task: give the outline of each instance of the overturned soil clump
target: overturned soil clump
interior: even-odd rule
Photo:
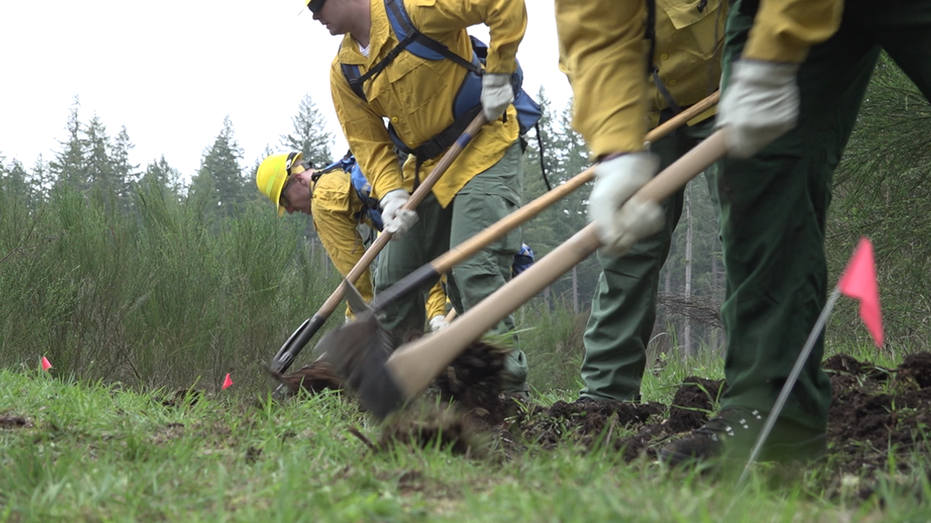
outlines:
[[[344,386],[343,379],[336,375],[331,364],[322,360],[318,360],[304,366],[292,373],[284,375],[268,369],[269,374],[279,383],[285,386],[286,391],[285,395],[289,397],[298,395],[301,391],[311,394],[319,393],[325,390],[332,390],[341,391]]]
[[[880,367],[843,354],[830,357],[822,364],[831,379],[834,397],[829,412],[827,434],[832,476],[837,478],[847,473],[868,478],[878,471],[886,471],[892,457],[900,472],[928,463],[931,458],[931,446],[928,441],[931,424],[931,353],[910,354],[896,369]],[[714,412],[717,401],[726,386],[722,382],[690,377],[679,387],[671,404],[614,402],[558,402],[549,407],[533,405],[513,420],[509,432],[518,436],[507,440],[520,440],[550,449],[563,445],[579,445],[585,452],[597,445],[622,452],[625,460],[631,461],[640,457],[655,459],[659,448],[671,439],[702,426]]]
[[[532,448],[545,451],[565,447],[578,448],[580,452],[589,452],[597,448],[621,452],[624,460],[656,459],[658,450],[667,442],[703,425],[714,412],[725,385],[722,381],[689,376],[679,387],[670,405],[654,403],[578,401],[573,403],[559,401],[548,407],[533,403],[523,404],[499,394],[486,406],[470,405],[456,415],[445,414],[442,420],[435,416],[428,419],[429,431],[417,430],[418,435],[443,434],[443,444],[452,444],[448,438],[461,435],[470,442],[459,448],[458,452],[476,454],[476,435],[486,435],[496,456],[509,460]],[[927,442],[931,425],[931,352],[908,355],[896,369],[884,368],[841,354],[827,359],[823,365],[830,377],[834,392],[827,429],[829,456],[828,480],[839,485],[844,475],[853,475],[870,480],[878,472],[887,473],[890,461],[902,472],[926,465],[931,459],[931,445]],[[411,433],[405,422],[416,428],[418,422],[411,418],[390,427],[378,446],[403,443],[421,446],[436,442],[436,437],[396,437]],[[873,487],[867,486],[860,492],[864,498],[872,492]],[[450,424],[447,428],[438,428],[437,421]]]
[[[433,405],[433,410],[410,409],[384,423],[380,441],[368,445],[375,451],[398,445],[451,447],[454,453],[478,456],[489,450],[500,459],[509,460],[532,448],[545,451],[568,446],[587,453],[597,448],[618,451],[627,462],[640,458],[656,459],[658,450],[670,440],[702,426],[714,412],[726,385],[721,381],[689,376],[678,388],[670,404],[625,402],[561,401],[545,407],[502,392],[501,374],[507,351],[478,342],[462,354],[434,383],[423,402]],[[909,354],[897,368],[886,368],[839,353],[822,362],[834,388],[827,429],[830,475],[836,483],[845,475],[871,478],[877,471],[886,472],[891,462],[902,472],[931,461],[931,444],[927,443],[931,424],[931,352]],[[342,389],[342,382],[330,374],[310,378],[306,368],[280,380],[296,391],[318,392],[324,388]]]

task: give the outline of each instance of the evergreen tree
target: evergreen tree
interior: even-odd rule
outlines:
[[[826,247],[832,284],[838,278],[861,236],[867,236],[873,241],[887,340],[927,340],[931,334],[931,276],[931,229],[928,225],[928,217],[931,213],[931,181],[928,176],[931,165],[931,105],[911,81],[884,53],[875,69],[855,128],[834,179],[833,198],[827,222]],[[840,300],[831,320],[845,327],[828,329],[832,335],[847,337],[864,336],[854,300]]]
[[[86,180],[89,186],[99,191],[106,197],[114,198],[118,196],[118,189],[119,185],[110,155],[111,144],[110,139],[107,135],[105,126],[95,113],[83,132],[82,145],[86,171]]]
[[[146,169],[139,181],[139,185],[145,187],[156,187],[161,191],[166,201],[180,201],[180,172],[176,169],[170,166],[163,154],[159,159],[148,164]]]
[[[81,125],[78,117],[80,106],[79,99],[75,96],[66,125],[67,139],[58,143],[64,148],[55,154],[55,159],[50,162],[49,167],[56,184],[66,184],[79,191],[87,190],[88,182],[84,154],[84,147],[81,132]]]
[[[29,179],[34,191],[34,197],[37,201],[47,201],[50,191],[54,185],[55,181],[54,175],[51,171],[49,164],[44,159],[42,154],[39,154],[36,161],[33,165]]]
[[[27,201],[33,200],[33,192],[28,179],[28,174],[19,160],[15,158],[8,166],[4,166],[5,158],[0,154],[0,188],[9,196]]]
[[[544,109],[544,113],[539,123],[547,177],[553,188],[577,176],[589,166],[588,151],[584,141],[571,127],[571,99],[559,114],[553,114],[551,104],[542,87],[536,97]],[[534,251],[538,258],[545,255],[587,225],[587,196],[591,189],[590,184],[586,184],[552,205],[524,226],[524,240]],[[575,275],[571,272],[550,286],[551,295],[567,299],[578,300],[579,311],[586,309],[589,305],[600,268],[593,257],[583,262],[575,271]],[[530,139],[525,156],[525,185],[522,200],[527,203],[547,191],[540,166],[539,145],[535,139]]]
[[[289,151],[301,151],[305,160],[309,161],[318,168],[331,162],[331,150],[333,143],[333,134],[329,131],[327,121],[319,111],[309,94],[305,94],[300,103],[298,114],[292,117],[293,133],[281,135],[280,145]]]
[[[271,205],[266,197],[266,196],[259,191],[256,184],[256,173],[263,160],[270,155],[275,154],[275,151],[268,145],[266,145],[265,149],[255,160],[247,172],[248,183],[247,184],[247,200],[253,200],[261,205]]]
[[[128,208],[131,204],[131,199],[134,185],[138,180],[141,174],[138,172],[139,164],[134,165],[129,162],[129,153],[135,146],[131,141],[128,135],[127,128],[123,126],[113,143],[110,156],[111,158],[111,168],[113,172],[115,186],[114,187],[116,194],[124,209]]]
[[[197,173],[192,181],[191,190],[192,196],[207,203],[211,213],[226,217],[234,216],[247,198],[247,179],[239,162],[243,157],[243,152],[235,139],[232,125],[229,116],[225,116],[221,130],[214,143],[206,149]]]

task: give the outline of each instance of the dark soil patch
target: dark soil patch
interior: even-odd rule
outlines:
[[[446,417],[445,421],[454,423],[453,429],[438,429],[436,417],[427,420],[434,438],[410,438],[408,429],[393,425],[378,447],[401,442],[417,445],[435,441],[435,434],[444,433],[444,442],[458,434],[472,438],[476,432],[491,437],[493,453],[506,461],[531,449],[551,450],[561,447],[578,448],[581,453],[604,449],[620,452],[627,462],[640,458],[655,459],[659,448],[671,439],[702,426],[714,411],[724,387],[722,382],[690,376],[678,389],[671,404],[619,402],[558,402],[548,407],[535,404],[525,405],[508,416],[504,411],[495,412],[503,403],[499,395],[481,420],[472,415]],[[852,474],[869,481],[878,472],[886,473],[892,456],[900,472],[915,466],[926,466],[931,460],[931,444],[927,441],[931,431],[931,353],[910,354],[896,369],[885,368],[844,355],[832,356],[823,363],[834,389],[827,433],[830,457],[827,480],[838,486],[843,475]],[[863,498],[872,494],[873,486],[862,488]],[[472,443],[458,449],[466,449],[474,455],[476,446]],[[481,412],[481,407],[469,406],[469,413]],[[505,407],[514,401],[503,400]],[[505,422],[496,422],[504,414]],[[400,423],[418,423],[409,419]],[[467,386],[465,396],[470,398]]]
[[[717,407],[717,402],[725,386],[722,382],[693,377],[685,379],[670,404],[619,402],[559,402],[547,407],[536,404],[523,404],[501,393],[500,373],[507,351],[479,343],[462,354],[434,384],[433,390],[441,401],[431,400],[435,410],[425,412],[414,409],[385,423],[380,441],[368,445],[378,451],[397,444],[419,446],[437,445],[450,446],[454,452],[475,456],[489,447],[499,459],[510,460],[531,448],[545,450],[568,446],[587,453],[597,448],[621,452],[626,462],[640,458],[655,459],[659,448],[672,438],[701,427]],[[887,472],[891,456],[901,472],[918,463],[925,467],[931,458],[931,353],[924,352],[908,355],[896,369],[885,368],[841,354],[830,357],[822,363],[830,378],[834,391],[827,431],[831,481],[837,482],[846,473],[869,479],[878,471]],[[455,409],[445,408],[450,401]]]
[[[325,390],[342,390],[344,386],[343,380],[336,375],[331,364],[322,360],[318,360],[302,367],[293,373],[282,375],[268,369],[268,371],[274,379],[285,386],[287,396],[293,396],[302,391],[311,394],[319,393]]]
[[[931,352],[908,355],[896,369],[887,369],[854,361],[857,365],[849,366],[850,371],[836,370],[830,373],[835,396],[829,411],[828,437],[832,452],[836,455],[838,467],[846,472],[858,474],[886,467],[891,456],[896,456],[898,465],[907,469],[915,454],[928,458],[931,452],[927,439],[931,433]],[[833,357],[826,364],[832,363]]]
[[[33,423],[25,417],[9,414],[2,414],[0,417],[0,429],[11,429],[28,428],[33,427]]]
[[[178,408],[195,405],[203,395],[203,391],[198,389],[178,389],[173,393],[166,397],[162,398],[160,402],[164,406],[174,408]]]
[[[488,435],[478,430],[473,417],[468,414],[464,415],[456,409],[450,409],[447,405],[425,400],[388,416],[382,425],[381,436],[378,442],[373,442],[355,428],[350,431],[367,445],[372,452],[382,452],[399,445],[425,448],[430,447],[448,448],[453,454],[480,458],[486,456],[489,448]]]
[[[509,415],[513,413],[513,402],[502,394],[503,388],[502,371],[510,349],[498,347],[478,340],[469,345],[464,352],[460,354],[434,382],[442,402],[457,402],[461,410],[492,425],[501,423]]]

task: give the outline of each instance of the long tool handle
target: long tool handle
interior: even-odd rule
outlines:
[[[553,204],[594,178],[594,168],[590,167],[572,178],[565,183],[549,191],[488,227],[434,260],[411,273],[374,298],[372,308],[380,308],[407,294],[427,282],[450,270],[454,266],[470,258],[488,245],[537,215]],[[710,95],[651,131],[645,137],[646,142],[655,142],[667,135],[688,121],[711,108],[719,101],[720,93],[716,91]]]
[[[471,343],[528,300],[595,251],[600,245],[594,224],[589,224],[549,254],[446,327],[432,334],[398,348],[387,361],[386,366],[407,399],[424,390],[435,377]],[[667,168],[638,191],[637,197],[643,200],[660,201],[669,196],[725,154],[726,149],[724,130],[719,130]]]
[[[368,269],[375,258],[393,236],[391,233],[382,233],[376,239],[316,313],[308,319],[290,336],[279,350],[271,364],[271,370],[278,373],[283,373],[290,367],[297,355],[323,325],[345,296],[347,282],[354,283]],[[447,151],[402,207],[403,209],[414,210],[428,194],[436,183],[487,121],[483,112],[479,112],[453,145]]]

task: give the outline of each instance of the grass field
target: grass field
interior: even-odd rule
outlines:
[[[824,480],[830,473],[830,462],[800,472],[760,465],[739,489],[730,474],[673,471],[644,459],[626,464],[615,450],[590,450],[568,443],[550,451],[526,441],[526,453],[508,457],[489,440],[490,454],[482,458],[457,456],[444,447],[397,444],[375,453],[352,429],[376,442],[380,432],[352,400],[331,392],[280,405],[258,398],[258,393],[231,390],[175,396],[174,391],[139,392],[101,383],[83,383],[51,372],[0,370],[0,445],[3,473],[0,477],[0,522],[39,521],[529,521],[928,521],[931,517],[928,463],[912,463],[909,472],[898,472],[894,456],[868,499],[860,499],[857,476],[845,476],[841,485]],[[659,377],[648,375],[644,388],[645,399],[663,400],[676,381],[693,370],[673,361]],[[575,392],[554,390],[534,394],[536,401],[572,400]]]

